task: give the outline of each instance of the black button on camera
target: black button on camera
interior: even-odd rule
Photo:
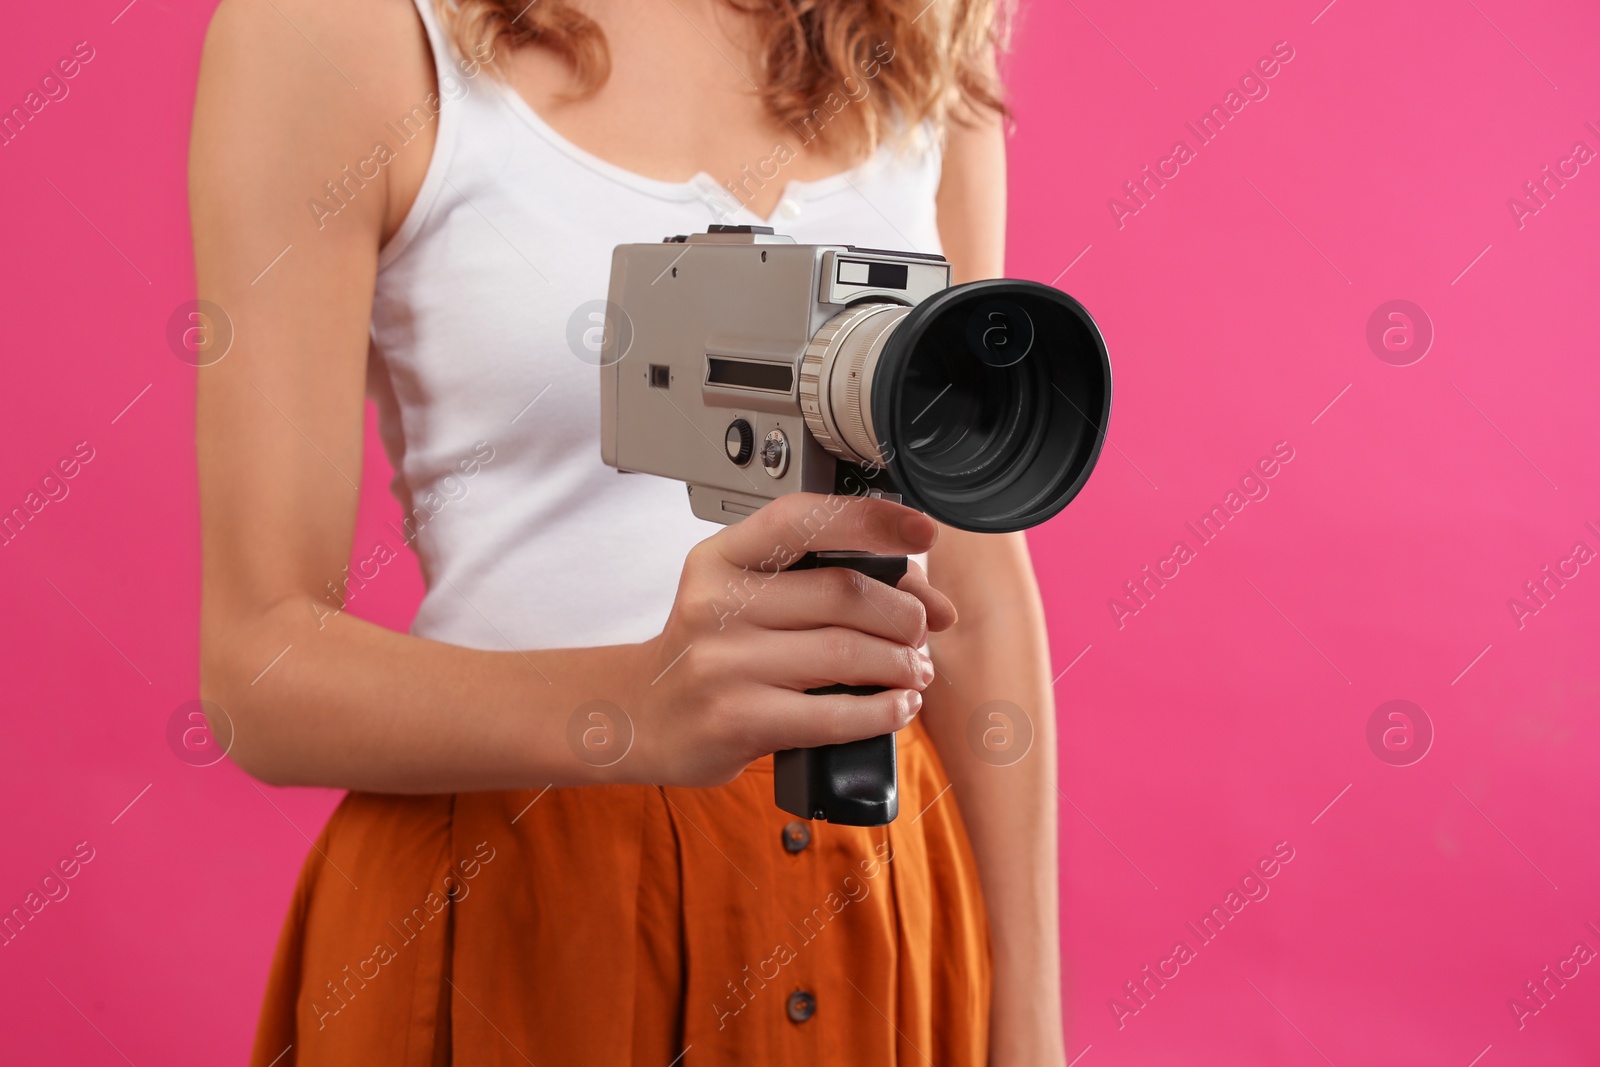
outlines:
[[[811,832],[806,822],[795,820],[787,823],[783,829],[782,836],[783,844],[786,850],[791,853],[797,853],[803,851],[809,844],[811,840]]]
[[[745,419],[735,419],[728,427],[725,437],[725,449],[730,460],[740,466],[747,465],[754,453],[754,438],[752,426]]]
[[[810,1019],[815,1012],[817,1004],[815,996],[808,991],[800,990],[790,994],[786,1002],[786,1011],[789,1019],[796,1023],[802,1023]]]

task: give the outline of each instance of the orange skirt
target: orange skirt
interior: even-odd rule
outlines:
[[[774,806],[770,756],[725,786],[709,789],[616,786],[414,797],[350,793],[335,811],[302,870],[272,966],[252,1059],[254,1066],[536,1064],[674,1067],[837,1063],[975,1065],[986,1063],[991,971],[984,905],[966,833],[936,753],[919,722],[900,734],[900,817],[887,827],[859,828],[795,821]]]

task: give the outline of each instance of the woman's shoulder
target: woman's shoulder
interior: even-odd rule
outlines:
[[[238,167],[294,170],[296,181],[313,180],[305,196],[315,196],[325,180],[338,180],[342,165],[359,158],[387,122],[436,90],[431,48],[412,0],[221,0],[208,27],[202,55],[196,105],[196,132],[207,131],[214,150],[239,153]],[[387,169],[389,188],[382,229],[391,233],[395,203],[421,183],[428,154],[416,153]]]
[[[428,70],[426,42],[413,0],[340,0],[335,4],[314,0],[221,0],[214,12],[205,39],[206,56],[286,75],[319,62],[353,91],[379,90],[402,73],[394,69],[408,48],[415,53],[424,71]]]

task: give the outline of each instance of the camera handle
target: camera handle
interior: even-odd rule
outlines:
[[[778,808],[800,817],[853,826],[882,826],[894,820],[898,812],[896,741],[893,733],[851,742],[777,752],[774,756],[775,798]],[[894,587],[907,573],[908,557],[849,552],[808,553],[787,569],[792,571],[842,566]],[[870,695],[884,691],[886,687],[834,685],[807,690],[808,695]]]

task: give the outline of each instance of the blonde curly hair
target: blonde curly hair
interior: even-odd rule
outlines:
[[[962,108],[1008,115],[995,62],[1008,43],[1014,0],[725,0],[729,7],[755,20],[762,45],[755,79],[760,97],[770,114],[798,133],[824,125],[858,151],[871,151],[898,128],[909,131],[929,121],[940,129]],[[580,99],[597,91],[610,76],[610,55],[602,27],[566,0],[436,0],[463,55],[494,55],[499,47],[537,43],[561,57],[571,69],[567,98]],[[855,96],[866,78],[880,91]]]

